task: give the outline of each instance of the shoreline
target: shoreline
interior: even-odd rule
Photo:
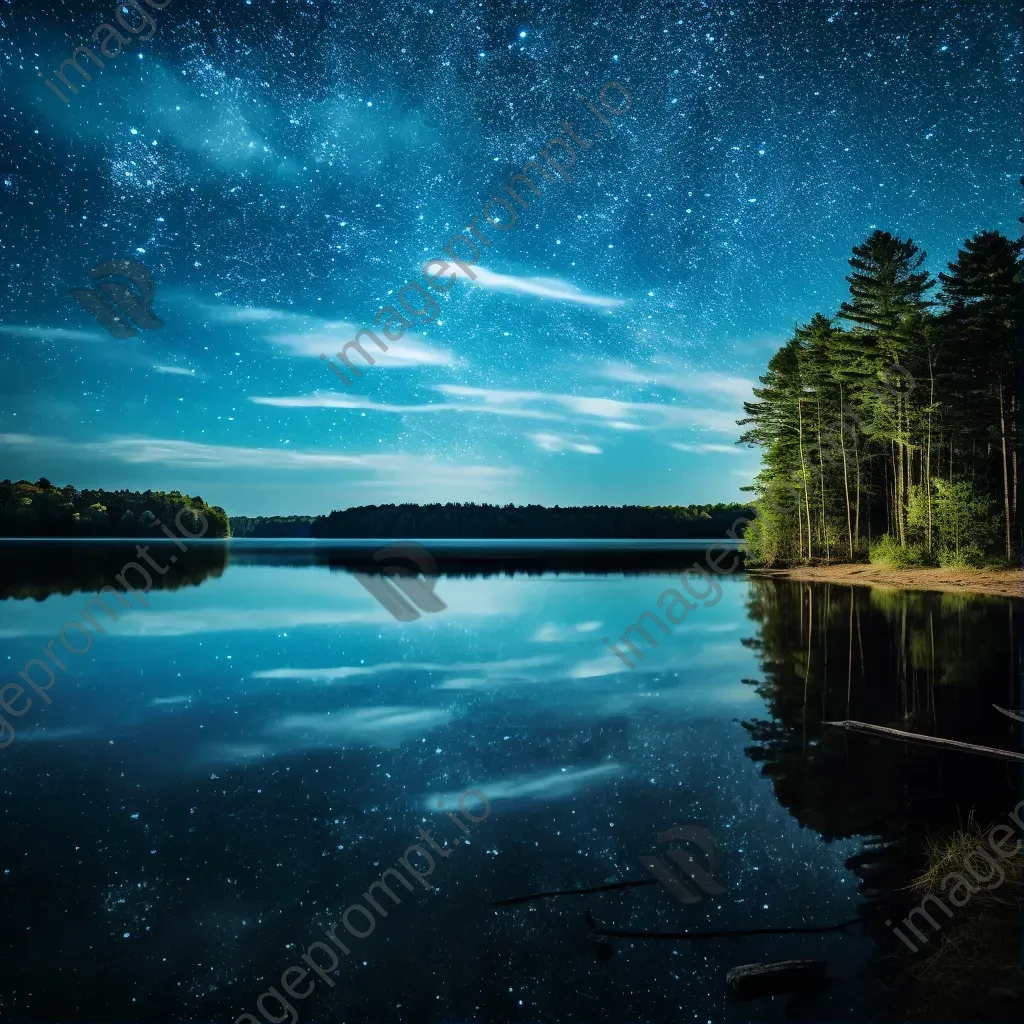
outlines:
[[[835,565],[799,567],[783,569],[748,569],[747,573],[752,577],[786,579],[801,582],[820,582],[867,586],[905,591],[931,591],[949,593],[968,593],[1002,597],[1024,598],[1024,570],[1016,569],[891,568],[863,563],[844,563]]]

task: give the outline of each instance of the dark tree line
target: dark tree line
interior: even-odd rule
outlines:
[[[375,505],[336,510],[325,516],[228,517],[222,508],[178,492],[77,490],[70,485],[59,489],[43,478],[36,483],[0,481],[0,536],[99,537],[165,537],[156,520],[173,527],[177,512],[185,510],[182,523],[192,533],[202,529],[192,510],[202,511],[210,524],[206,537],[423,538],[509,538],[514,539],[621,538],[724,538],[732,528],[739,537],[754,514],[752,507],[734,504],[671,506],[592,506],[586,507],[502,506],[470,503]]]
[[[231,537],[273,538],[278,537],[309,537],[313,516],[290,516],[253,517],[239,516],[229,516]]]
[[[1009,563],[1021,552],[1020,397],[1019,341],[1024,293],[1021,258],[1024,243],[990,230],[969,238],[937,282],[922,268],[926,255],[914,243],[877,230],[852,254],[849,297],[832,318],[817,312],[773,357],[741,424],[749,427],[740,441],[763,448],[763,468],[754,485],[759,519],[748,535],[751,556],[763,563],[851,560],[869,554],[877,561],[955,565],[979,564],[995,555]]]
[[[208,537],[224,537],[229,535],[228,517],[222,507],[209,505],[199,496],[193,497],[174,491],[76,490],[72,485],[57,487],[44,478],[35,482],[0,480],[0,536],[81,537],[151,537],[165,539],[166,535],[157,521],[176,533],[176,517],[181,514],[180,526],[188,533]],[[209,526],[205,533],[196,512],[202,513]]]
[[[748,507],[731,504],[656,507],[628,506],[554,507],[448,503],[444,505],[438,503],[426,505],[408,504],[358,507],[334,511],[313,521],[309,531],[313,537],[450,538],[625,538],[629,539],[725,537],[741,517],[752,519],[754,512]],[[741,535],[745,522],[741,521],[736,532]]]

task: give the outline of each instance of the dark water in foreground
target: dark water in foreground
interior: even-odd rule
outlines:
[[[332,976],[288,979],[307,998],[264,999],[262,1020],[413,1021],[696,1021],[885,1019],[889,1013],[880,973],[900,946],[882,922],[907,910],[905,887],[921,840],[956,827],[973,810],[981,823],[1003,820],[1019,800],[1019,768],[1011,763],[835,732],[820,721],[851,718],[1011,749],[1020,748],[1020,726],[991,708],[1019,706],[1019,602],[724,577],[668,636],[649,623],[657,648],[633,636],[643,658],[631,672],[600,640],[618,637],[678,581],[678,571],[639,575],[541,572],[440,578],[435,591],[445,610],[398,622],[336,560],[278,546],[193,547],[152,591],[113,621],[92,609],[105,630],[80,657],[55,646],[67,667],[48,692],[19,717],[4,715],[16,736],[0,754],[3,811],[0,857],[0,1019],[14,1021],[233,1021],[267,991],[333,924],[349,950]],[[131,557],[134,545],[0,552],[9,568],[0,604],[4,684],[13,680]],[[496,908],[490,900],[651,877],[638,858],[667,855],[658,835],[678,825],[698,825],[717,842],[719,893],[692,882],[687,904],[659,885]],[[791,957],[825,958],[833,984],[807,1005],[729,1001],[722,978],[730,966]],[[422,828],[440,848],[427,889],[400,887],[397,907],[378,887],[372,933],[361,939],[344,930],[341,916],[416,842]],[[607,929],[675,932],[824,926],[859,917],[850,929],[819,934],[751,936],[702,941],[614,939],[607,959],[587,933],[586,911]],[[484,794],[491,810],[465,833],[447,815],[467,788]],[[369,927],[358,910],[347,918],[358,933]],[[153,545],[157,562],[175,549]]]

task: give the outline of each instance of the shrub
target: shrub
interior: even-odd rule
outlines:
[[[961,545],[959,549],[944,546],[939,552],[939,565],[944,568],[983,568],[989,560],[980,546],[976,544]]]
[[[871,564],[891,568],[905,568],[927,565],[927,553],[923,546],[917,545],[901,546],[896,539],[888,535],[885,535],[871,545],[869,556]]]

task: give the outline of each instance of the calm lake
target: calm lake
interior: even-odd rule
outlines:
[[[357,1021],[714,1021],[886,1018],[885,967],[903,947],[886,926],[918,901],[904,890],[925,837],[958,828],[972,809],[981,824],[1003,820],[1021,798],[1018,764],[823,728],[820,722],[852,718],[1016,751],[1022,726],[992,708],[1020,706],[1019,601],[722,576],[668,633],[650,627],[632,671],[607,648],[658,601],[706,544],[646,555],[637,573],[607,544],[603,572],[553,571],[540,548],[525,560],[445,562],[434,592],[445,608],[398,622],[351,573],[351,559],[308,544],[194,544],[130,611],[109,598],[116,622],[98,612],[88,651],[75,656],[59,643],[60,632],[135,553],[124,545],[4,545],[0,619],[6,684],[52,639],[65,667],[44,698],[27,688],[6,720],[16,735],[0,753],[4,813],[0,845],[0,1016],[7,1021],[229,1021],[259,1012],[257,1001],[333,924],[350,951],[306,998],[264,999],[262,1019]],[[711,892],[690,878],[686,903],[662,883],[492,907],[509,896],[655,879],[639,858],[657,858],[685,881],[660,834],[686,824],[704,830],[717,847]],[[827,960],[830,985],[805,1002],[729,1000],[723,978],[731,966],[793,957]],[[343,929],[341,915],[406,854],[423,829],[441,849],[427,882],[384,902],[365,938]],[[845,930],[695,940],[591,937],[586,914],[601,928],[636,932],[822,928],[859,918]],[[485,796],[464,802],[463,826],[449,816],[469,788]],[[175,546],[151,544],[153,558],[165,566]],[[86,634],[73,628],[64,635],[81,648]],[[362,933],[367,917],[347,918]]]

